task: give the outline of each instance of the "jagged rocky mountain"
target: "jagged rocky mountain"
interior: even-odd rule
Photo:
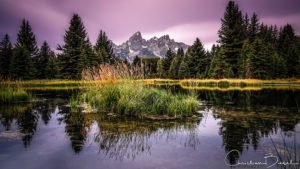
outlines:
[[[185,52],[189,46],[183,43],[179,42],[175,42],[174,39],[170,39],[169,35],[165,35],[158,38],[154,37],[148,40],[143,39],[141,32],[137,32],[131,36],[127,41],[122,44],[118,46],[118,45],[113,44],[113,48],[115,55],[119,57],[124,60],[127,59],[128,61],[132,61],[133,60],[135,56],[146,57],[164,57],[168,49],[170,48],[174,51],[177,51],[178,48],[183,48]]]

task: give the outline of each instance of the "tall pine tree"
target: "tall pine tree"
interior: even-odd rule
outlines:
[[[105,32],[101,30],[100,30],[95,47],[94,46],[97,56],[98,64],[102,63],[105,64],[112,64],[116,62],[116,58],[114,54],[113,53],[112,43],[108,38]]]
[[[209,61],[208,56],[200,40],[197,38],[194,43],[189,49],[186,54],[185,59],[185,61],[189,68],[189,75],[187,76],[195,78],[196,77],[200,77],[202,78],[206,76],[206,71],[208,66],[209,68]]]
[[[16,48],[21,47],[23,47],[25,49],[30,53],[31,57],[35,57],[38,52],[38,49],[35,36],[32,30],[32,28],[27,20],[23,19],[21,24],[19,32],[17,36],[17,42],[15,46]]]
[[[163,66],[164,76],[167,76],[171,65],[173,58],[177,55],[169,48],[167,52],[166,53],[165,58],[163,60]]]
[[[232,77],[237,77],[238,75],[238,65],[237,67],[238,60],[244,40],[246,35],[246,31],[244,23],[244,19],[242,15],[242,13],[239,9],[238,5],[233,1],[229,1],[224,14],[224,18],[220,21],[222,22],[221,28],[218,33],[219,35],[219,41],[221,45],[221,48],[223,48],[222,52],[222,56],[224,56],[225,62],[227,62],[228,63],[224,65],[228,65],[232,72]],[[229,68],[225,68],[223,69],[227,69]]]
[[[188,77],[189,75],[189,69],[187,64],[184,59],[183,59],[181,63],[180,64],[178,72],[178,78],[183,79]]]
[[[288,77],[299,77],[300,75],[296,72],[298,72],[299,67],[297,66],[300,61],[299,60],[299,51],[298,53],[299,46],[297,46],[297,40],[294,31],[293,27],[289,24],[286,24],[280,32],[278,42],[278,50],[280,54],[284,59],[286,63],[287,69],[287,73]]]
[[[48,79],[55,78],[57,75],[57,68],[55,55],[53,51],[52,52],[47,42],[45,40],[42,45],[36,58],[36,66],[37,70],[38,70],[36,74],[36,78],[43,79]]]
[[[250,58],[253,58],[255,53],[253,46],[248,38],[244,43],[241,51],[239,60],[238,64],[239,68],[239,78],[251,78],[253,77],[252,72],[251,64],[250,63]]]
[[[250,41],[251,42],[253,42],[257,37],[259,34],[259,21],[258,17],[256,13],[254,13],[251,18],[251,21],[249,27],[248,33]]]
[[[270,44],[266,44],[260,39],[255,39],[255,40],[251,45],[249,48],[253,50],[254,53],[250,55],[250,51],[248,54],[247,62],[249,62],[245,64],[250,67],[250,71],[252,76],[251,78],[265,79],[269,79],[272,78],[273,74],[274,62],[274,57],[276,57],[276,51],[274,47]]]
[[[9,66],[11,62],[12,56],[12,45],[10,41],[10,39],[8,34],[5,34],[1,42],[0,43],[0,76],[5,79],[9,77]]]
[[[226,60],[226,54],[225,49],[220,47],[221,48],[218,48],[213,57],[211,63],[209,71],[208,70],[209,77],[214,78],[220,79],[223,78],[232,77],[232,70],[227,61]]]
[[[168,74],[168,77],[173,78],[177,78],[178,76],[178,72],[179,64],[180,64],[177,56],[175,57],[174,57],[171,63]]]
[[[60,69],[60,74],[61,78],[70,79],[80,79],[81,77],[81,73],[87,62],[86,61],[85,53],[87,52],[85,49],[89,44],[86,31],[82,21],[79,15],[78,14],[74,14],[70,22],[70,24],[69,28],[66,32],[64,38],[64,42],[63,46],[60,46],[57,48],[63,52],[59,55]]]
[[[38,52],[38,48],[36,42],[35,36],[29,23],[27,20],[23,19],[20,28],[17,39],[17,43],[16,43],[14,52],[10,67],[11,76],[12,78],[21,79],[33,79],[35,75],[36,70],[35,72],[34,62],[33,60],[36,56]]]
[[[12,60],[10,66],[10,71],[9,73],[11,78],[13,79],[17,79],[26,80],[33,79],[34,72],[32,60],[30,53],[25,47],[21,46],[16,48],[13,50],[13,55]]]
[[[96,54],[90,41],[89,40],[88,38],[86,42],[87,43],[84,43],[81,47],[81,58],[83,61],[84,68],[92,68],[99,65],[98,58],[97,60]]]

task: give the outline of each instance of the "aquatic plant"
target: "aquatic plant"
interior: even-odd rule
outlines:
[[[115,113],[119,115],[125,116],[144,117],[148,115],[163,115],[180,118],[190,116],[195,113],[198,107],[198,101],[196,96],[192,94],[173,94],[166,90],[161,89],[157,89],[146,86],[141,83],[133,81],[124,81],[122,82],[106,84],[99,88],[95,88],[85,91],[81,96],[81,101],[89,104],[93,107],[96,107],[100,112],[111,113]]]
[[[10,103],[20,101],[27,101],[31,99],[32,97],[32,95],[26,92],[24,89],[20,88],[15,88],[7,86],[5,87],[1,86],[3,87],[0,87],[0,103]]]

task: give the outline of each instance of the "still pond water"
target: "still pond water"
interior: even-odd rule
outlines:
[[[151,121],[107,117],[97,114],[70,113],[65,107],[70,96],[75,94],[79,91],[32,91],[38,100],[30,103],[20,103],[8,105],[0,105],[0,169],[7,169],[143,169],[210,169],[243,168],[300,168],[299,162],[300,158],[300,90],[281,90],[271,89],[273,90],[220,92],[216,91],[197,91],[203,117],[193,121]]]

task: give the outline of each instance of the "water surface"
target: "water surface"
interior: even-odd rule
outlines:
[[[84,114],[80,112],[70,112],[65,106],[69,97],[79,91],[47,91],[33,92],[38,99],[30,103],[19,103],[8,105],[0,105],[0,169],[14,169],[18,168],[27,169],[55,169],[59,168],[72,169],[97,169],[102,168],[125,169],[152,168],[163,169],[225,169],[237,164],[250,161],[263,162],[267,159],[268,164],[259,166],[261,168],[266,168],[272,165],[277,158],[283,162],[292,160],[299,161],[300,149],[300,92],[296,90],[268,90],[257,91],[232,91],[228,92],[206,91],[196,91],[199,98],[200,110],[204,117],[193,121],[149,121],[126,118],[118,118],[108,117],[98,114]],[[234,168],[250,168],[255,166],[239,164]],[[300,164],[285,166],[287,168],[300,168]],[[269,168],[284,168],[285,165],[275,165]]]

